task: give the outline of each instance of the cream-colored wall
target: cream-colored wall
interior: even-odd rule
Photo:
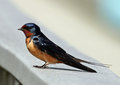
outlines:
[[[109,64],[113,65],[110,68],[111,70],[120,76],[120,67],[119,69],[120,61],[119,63],[120,57],[120,41],[118,37],[117,39],[116,33],[112,29],[108,29],[109,27],[110,26],[103,25],[97,17],[95,11],[94,4],[94,0],[90,1],[91,0],[80,0],[76,2],[73,0],[63,0],[59,1],[55,0],[12,0],[15,5],[22,11],[27,15],[42,24],[49,29],[57,35],[73,46],[81,52],[98,60],[103,63]]]

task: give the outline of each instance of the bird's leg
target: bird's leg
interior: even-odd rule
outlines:
[[[47,68],[47,65],[50,63],[46,62],[45,64],[41,66],[35,65],[33,65],[33,67],[40,68]]]

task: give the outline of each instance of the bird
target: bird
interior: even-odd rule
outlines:
[[[41,66],[33,65],[35,67],[43,68],[47,68],[49,64],[56,64],[60,63],[65,64],[69,66],[71,66],[75,68],[80,69],[84,71],[90,72],[97,73],[97,71],[89,67],[82,64],[81,62],[82,62],[95,65],[97,63],[90,62],[80,59],[76,58],[70,54],[68,53],[63,49],[55,43],[50,40],[49,38],[44,35],[39,26],[34,23],[28,23],[24,24],[21,28],[17,29],[23,31],[24,35],[25,33],[26,39],[26,44],[27,48],[32,55],[41,60],[45,62],[45,64]]]

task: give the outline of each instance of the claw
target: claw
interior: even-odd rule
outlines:
[[[33,65],[33,67],[40,68],[48,68],[48,65],[47,67],[48,63],[43,64],[45,65],[39,66],[37,65]]]

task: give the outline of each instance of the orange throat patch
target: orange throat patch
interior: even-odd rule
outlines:
[[[26,37],[30,37],[34,34],[30,32],[31,31],[23,30],[24,33]]]

